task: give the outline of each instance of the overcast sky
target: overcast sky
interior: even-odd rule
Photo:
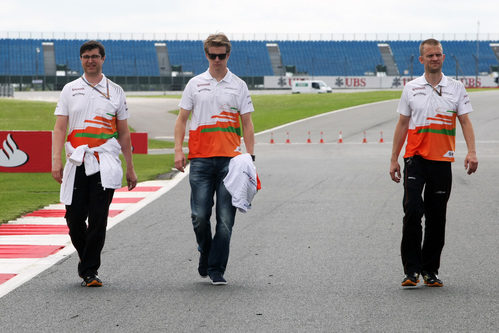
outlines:
[[[395,33],[461,33],[476,34],[477,32],[499,34],[499,0],[414,1],[394,0],[250,0],[244,1],[238,0],[140,0],[136,1],[122,0],[118,1],[94,0],[69,1],[41,0],[0,0],[0,32],[71,32],[174,33],[203,33],[224,32],[228,34],[243,33]]]

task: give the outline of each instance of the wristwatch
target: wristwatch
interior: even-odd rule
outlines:
[[[252,161],[255,162],[255,155],[251,155]]]

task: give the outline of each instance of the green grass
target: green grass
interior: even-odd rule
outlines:
[[[377,92],[337,93],[322,95],[254,95],[252,99],[256,110],[253,115],[253,121],[257,132],[300,119],[322,113],[357,105],[400,97],[401,91],[381,91]],[[0,173],[0,223],[20,216],[26,213],[59,201],[59,185],[52,178],[50,173]],[[57,103],[21,101],[6,99],[0,99],[0,130],[52,130],[55,121],[54,110]],[[154,179],[159,175],[170,171],[173,166],[173,155],[143,155],[135,154],[134,159],[135,169],[139,178],[139,182]],[[157,140],[149,140],[149,148],[173,148],[173,142],[169,142]]]
[[[172,141],[165,141],[161,140],[149,139],[148,142],[148,149],[157,149],[174,148],[174,142]]]
[[[402,91],[377,91],[375,92],[343,93],[321,94],[322,95],[309,94],[265,95],[258,95],[252,96],[255,111],[252,116],[255,132],[259,132],[271,128],[304,118],[331,111],[358,105],[385,100],[400,98]]]
[[[0,223],[13,219],[24,214],[46,206],[48,204],[58,202],[60,185],[53,180],[50,173],[0,173]]]
[[[161,140],[149,139],[148,142],[148,149],[173,149],[175,145],[174,142],[175,141],[167,141]],[[185,141],[183,145],[185,148],[187,145],[187,143]]]
[[[1,98],[0,99],[0,130],[52,130],[55,123],[55,118],[54,114],[56,103],[48,102],[23,101]]]

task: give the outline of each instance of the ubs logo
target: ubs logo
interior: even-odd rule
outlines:
[[[29,157],[24,151],[20,150],[18,146],[14,140],[11,134],[8,134],[6,140],[3,141],[2,145],[2,149],[0,149],[0,167],[16,167],[21,166],[27,163],[29,159]]]

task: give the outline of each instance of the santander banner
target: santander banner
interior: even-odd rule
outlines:
[[[0,131],[0,172],[51,172],[52,131]]]

